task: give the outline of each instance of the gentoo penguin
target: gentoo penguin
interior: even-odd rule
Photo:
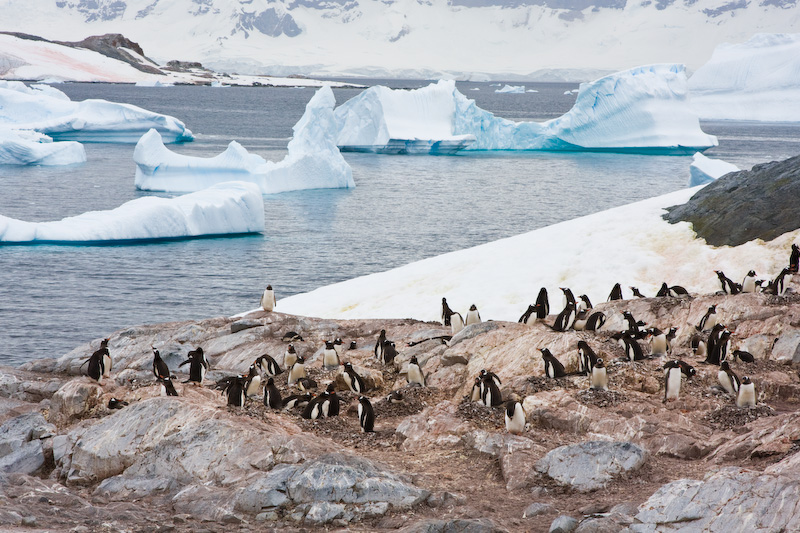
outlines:
[[[312,399],[315,396],[311,393],[301,394],[302,395],[293,394],[283,399],[283,409],[288,410],[295,407],[305,407]]]
[[[473,386],[471,392],[470,397],[470,401],[475,402],[482,401],[483,395],[483,380],[479,377],[475,377]]]
[[[202,348],[198,347],[196,350],[192,350],[187,354],[188,359],[179,364],[179,368],[189,363],[189,379],[184,382],[194,382],[202,384],[205,374],[209,367]]]
[[[264,354],[256,359],[254,364],[258,366],[262,373],[270,377],[273,377],[283,373],[283,369],[281,369],[276,360],[268,354]]]
[[[755,358],[753,354],[749,352],[740,350],[733,350],[732,355],[734,360],[738,359],[742,362],[749,363],[755,363]]]
[[[627,310],[621,312],[628,325],[628,328],[625,333],[638,339],[646,337],[646,331],[640,330],[640,326],[644,326],[644,323],[635,319],[632,314]]]
[[[261,306],[265,311],[272,312],[276,304],[276,299],[275,294],[271,285],[267,285],[267,286],[262,295],[261,302]]]
[[[800,247],[796,244],[792,244],[791,249],[789,263],[789,273],[798,273],[800,266]]]
[[[577,331],[584,331],[592,309],[583,309],[576,312],[576,316],[572,326],[573,329]],[[583,302],[579,302],[579,306],[580,304]]]
[[[441,315],[443,326],[451,326],[451,317],[454,313],[450,308],[447,303],[446,298],[442,297],[442,311]]]
[[[754,385],[748,376],[744,376],[741,381],[736,402],[737,406],[741,408],[744,407],[754,407],[756,404],[756,397]]]
[[[737,294],[741,291],[741,287],[726,276],[723,271],[719,270],[714,270],[721,284],[722,290],[724,293],[733,295]]]
[[[112,397],[109,401],[107,407],[110,409],[121,409],[130,404],[126,401],[120,400],[115,397]]]
[[[422,369],[418,362],[416,356],[412,356],[408,364],[407,371],[407,380],[410,385],[417,385],[425,387],[425,377]]]
[[[216,382],[215,388],[220,389],[227,397],[227,405],[230,406],[240,407],[244,406],[246,396],[245,391],[246,391],[245,376],[237,375],[239,376],[231,376],[223,378]]]
[[[531,324],[537,319],[535,314],[536,310],[536,305],[530,304],[524,314],[519,318],[518,323],[522,323],[527,325]]]
[[[104,374],[103,361],[103,355],[102,350],[96,350],[81,366],[88,363],[87,371],[87,375],[100,383]]]
[[[656,297],[666,297],[670,295],[669,287],[666,282],[663,282],[658,292],[657,291]]]
[[[679,285],[673,285],[668,288],[668,296],[679,298],[680,297],[689,296],[689,292],[683,287]]]
[[[645,359],[645,357],[641,346],[633,335],[627,334],[622,334],[621,341],[625,350],[626,358],[630,361],[636,361]]]
[[[537,297],[536,303],[537,313],[537,318],[541,320],[545,318],[549,315],[550,311],[550,306],[549,302],[548,295],[546,288],[542,287]]]
[[[346,384],[351,391],[358,394],[361,394],[366,391],[364,380],[354,369],[350,362],[346,362],[344,365],[344,369],[342,376]]]
[[[378,361],[383,362],[382,355],[384,344],[386,340],[386,333],[385,329],[381,329],[380,333],[376,341],[374,348],[374,354]]]
[[[337,353],[341,354],[339,353],[344,350],[343,346],[344,344],[343,340],[339,337],[337,337],[333,342],[334,348],[337,352]]]
[[[326,393],[322,392],[324,393],[320,395],[313,395],[304,408],[301,414],[302,418],[307,419],[312,419],[323,418],[324,416],[322,412],[321,407],[322,402],[325,397]]]
[[[595,353],[586,341],[580,340],[577,344],[579,359],[579,368],[581,373],[588,375],[593,367],[598,358]]]
[[[718,380],[721,387],[733,396],[737,396],[740,385],[740,381],[737,375],[732,370],[727,361],[722,361],[720,365],[720,369],[718,372]]]
[[[451,331],[452,335],[455,335],[465,327],[465,323],[461,314],[455,311],[451,317]]]
[[[396,346],[395,342],[389,340],[385,340],[384,343],[380,360],[382,364],[387,365],[392,364],[397,354]]]
[[[575,305],[572,301],[567,303],[563,311],[557,315],[556,319],[552,328],[555,331],[564,332],[571,328],[576,318]]]
[[[501,405],[503,402],[500,390],[496,382],[486,374],[482,379],[482,400],[484,405],[488,407],[493,407]]]
[[[589,310],[593,307],[591,302],[589,298],[586,294],[582,294],[576,304],[576,311]]]
[[[596,311],[589,316],[584,327],[584,331],[598,331],[605,323],[606,319],[605,314],[599,311]]]
[[[509,400],[505,404],[505,423],[506,429],[509,433],[518,435],[524,433],[526,420],[526,414],[522,405],[519,401]]]
[[[750,270],[746,276],[743,279],[741,293],[756,293],[756,274],[754,270]]]
[[[265,384],[264,393],[264,400],[263,398],[264,405],[272,409],[281,409],[284,405],[279,389],[277,387],[274,383],[274,378],[270,377]]]
[[[300,391],[307,391],[317,389],[318,385],[316,381],[310,378],[306,377],[301,377],[295,383],[297,387]]]
[[[696,370],[694,367],[682,360],[677,360],[682,373],[688,379],[696,375]]]
[[[668,353],[671,349],[671,344],[674,339],[675,339],[678,329],[677,327],[671,327],[666,334],[667,348]]]
[[[353,341],[351,341],[348,347],[348,350],[357,350],[357,343],[354,339]]]
[[[731,332],[725,328],[719,337],[714,341],[712,347],[711,339],[709,339],[709,351],[704,363],[713,364],[719,366],[721,362],[726,359],[729,347]]]
[[[288,375],[287,381],[287,385],[293,385],[300,379],[306,377],[305,362],[304,356],[297,355],[297,360],[294,365],[290,369]]]
[[[567,305],[568,303],[572,303],[574,307],[577,307],[577,303],[573,293],[570,288],[564,287],[559,287],[563,294],[563,305]]]
[[[290,343],[287,347],[286,351],[284,352],[283,361],[284,368],[289,369],[293,365],[294,365],[297,360],[298,355],[295,348],[293,343]]]
[[[388,396],[387,394],[386,401],[394,404],[401,403],[404,401],[402,394],[399,390],[394,390],[396,391],[392,391]]]
[[[706,353],[708,357],[713,351],[715,346],[722,334],[727,328],[722,324],[718,323],[711,329],[706,342]]]
[[[477,308],[475,304],[472,304],[469,309],[466,316],[465,325],[468,326],[474,324],[481,323],[481,318]]]
[[[608,382],[607,371],[602,358],[598,358],[591,370],[591,384],[590,388],[596,390],[608,390]]]
[[[682,373],[678,361],[670,361],[665,364],[665,395],[664,402],[676,400],[679,398]]]
[[[639,291],[640,290],[636,287],[631,286],[629,287],[632,292],[633,296],[637,298],[647,298]]]
[[[496,384],[498,388],[502,385],[502,382],[498,376],[494,373],[485,369],[482,369],[479,374],[480,379],[490,379]]]
[[[716,305],[711,305],[700,321],[695,327],[699,331],[703,331],[708,329],[712,329],[717,324]]]
[[[321,410],[324,417],[331,417],[338,416],[340,411],[339,398],[336,393],[335,384],[331,382],[327,387],[325,392],[321,396]]]
[[[561,378],[566,376],[566,372],[563,365],[552,354],[546,347],[539,350],[542,354],[542,357],[544,361],[545,373],[546,376],[552,378]]]
[[[152,366],[154,375],[157,379],[163,379],[171,376],[170,372],[166,363],[162,359],[158,350],[153,348],[154,357]]]
[[[322,363],[323,368],[328,369],[328,370],[338,368],[340,365],[340,361],[339,356],[332,341],[325,341],[325,348],[323,352]]]
[[[109,352],[107,347],[110,339],[106,338],[101,341],[101,345],[99,350],[102,355],[103,370],[102,375],[107,378],[110,376],[111,369],[112,365],[112,360]]]
[[[616,283],[613,287],[611,291],[607,300],[608,301],[622,300],[623,298],[620,284]]]
[[[773,289],[775,295],[782,296],[785,292],[786,289],[785,284],[785,276],[790,273],[788,268],[784,268],[779,274],[772,282]]]
[[[694,355],[699,358],[707,356],[707,349],[706,342],[700,334],[696,334],[691,337],[690,344]]]
[[[359,402],[358,409],[359,422],[361,427],[362,432],[374,432],[374,426],[375,416],[373,408],[368,398],[362,395],[358,399]]]
[[[293,331],[289,331],[283,335],[282,340],[285,342],[301,342],[304,340],[303,337],[296,332]]]
[[[654,327],[649,329],[649,340],[651,347],[651,356],[659,356],[666,355],[668,351],[668,344],[666,334],[658,328]]]
[[[246,396],[251,397],[259,396],[261,392],[260,389],[261,381],[261,377],[258,371],[255,363],[250,365],[248,374],[246,378],[245,384]]]
[[[179,396],[170,377],[168,376],[159,380],[161,384],[161,396]]]

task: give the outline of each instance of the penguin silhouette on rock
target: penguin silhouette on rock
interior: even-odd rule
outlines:
[[[442,297],[442,312],[441,316],[443,325],[446,326],[451,326],[451,317],[454,313],[447,303],[446,298]]]
[[[573,326],[576,316],[575,307],[575,303],[568,301],[565,307],[557,317],[552,328],[554,331],[563,332],[567,331]]]
[[[537,297],[536,302],[536,315],[539,320],[543,320],[549,315],[550,311],[550,307],[548,295],[546,288],[542,287]]]
[[[375,344],[374,349],[374,354],[377,360],[383,362],[383,354],[384,344],[386,340],[386,333],[385,329],[381,329],[381,330]],[[448,315],[447,321],[449,326],[450,316]]]
[[[183,383],[192,382],[202,384],[205,374],[209,367],[202,348],[198,347],[196,350],[192,350],[187,354],[188,358],[179,365],[179,368],[189,363],[189,379]]]
[[[359,404],[358,409],[359,423],[361,427],[361,431],[365,433],[374,432],[374,427],[375,417],[374,410],[371,403],[368,398],[362,395],[358,397]]]
[[[162,380],[171,376],[169,369],[167,365],[163,360],[160,355],[160,353],[157,349],[153,348],[153,352],[154,356],[152,366],[154,375],[157,380]]]
[[[343,379],[350,390],[355,393],[360,394],[364,393],[366,389],[365,383],[363,379],[355,370],[350,362],[346,362],[344,365],[344,369],[342,375]]]

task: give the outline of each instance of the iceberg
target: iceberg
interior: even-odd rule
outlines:
[[[0,126],[0,165],[40,165],[45,166],[68,165],[86,162],[86,156],[84,148],[80,143],[72,141],[54,142],[48,136],[32,131],[17,131]]]
[[[62,243],[69,244],[106,243],[147,240],[178,239],[262,232],[265,226],[263,198],[256,185],[240,182],[228,182],[194,193],[174,198],[144,197],[127,202],[112,210],[87,212],[77,216],[51,222],[28,222],[14,219],[0,215],[0,244],[14,244]]]
[[[173,117],[148,111],[136,106],[97,99],[73,102],[62,91],[46,85],[36,85],[29,87],[20,82],[0,81],[0,125],[17,129],[34,130],[49,136],[54,140],[68,140],[88,142],[108,142],[131,143],[136,142],[144,132],[154,127],[169,142],[184,142],[193,140],[193,135],[182,122]]]
[[[690,166],[690,174],[689,187],[692,187],[709,183],[730,172],[736,172],[740,170],[737,166],[721,160],[709,158],[699,152],[694,154],[693,161]]]
[[[581,85],[574,106],[563,116],[544,122],[517,122],[497,117],[479,107],[456,89],[454,80],[445,80],[414,91],[393,90],[378,86],[369,88],[335,110],[339,128],[338,143],[341,149],[390,153],[413,153],[392,148],[410,143],[418,148],[414,153],[442,154],[473,150],[521,150],[600,151],[670,154],[690,154],[717,145],[717,138],[701,131],[698,117],[689,104],[685,66],[673,64],[660,64],[640,67],[617,73]]]
[[[191,157],[175,153],[165,147],[158,132],[151,130],[141,137],[134,150],[134,160],[136,164],[135,185],[139,190],[183,192],[196,191],[224,181],[235,180],[255,183],[264,195],[296,190],[324,188],[355,188],[351,169],[336,146],[336,123],[333,116],[335,101],[333,93],[328,85],[318,90],[308,103],[304,114],[293,129],[294,135],[287,148],[289,152],[282,161],[275,163],[250,153],[236,141],[232,141],[224,152],[212,158]]]
[[[714,51],[710,60],[693,74],[689,80],[689,86],[694,107],[701,119],[716,120],[734,120],[784,122],[796,122],[800,120],[800,34],[757,34],[744,43],[719,45]]]
[[[517,94],[525,94],[525,86],[516,86],[506,85],[500,89],[496,89],[494,93]]]

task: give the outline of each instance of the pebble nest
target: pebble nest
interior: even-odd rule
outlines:
[[[771,407],[764,405],[757,406],[749,408],[740,408],[733,405],[726,405],[709,413],[702,418],[707,422],[714,427],[723,430],[734,429],[765,416],[774,416],[775,412]]]
[[[466,398],[458,405],[456,412],[457,416],[462,419],[470,422],[480,429],[496,429],[505,427],[505,409],[504,405],[492,408],[484,405],[478,402],[473,402]]]
[[[568,378],[553,378],[538,376],[533,376],[528,378],[527,377],[523,393],[526,395],[534,394],[539,392],[560,389],[574,389],[578,387]]]
[[[581,391],[576,394],[576,398],[581,404],[599,407],[606,407],[615,406],[627,401],[629,400],[626,395],[620,392],[608,390],[599,390],[590,389]]]

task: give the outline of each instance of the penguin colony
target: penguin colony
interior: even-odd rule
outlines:
[[[341,410],[335,379],[340,375],[346,389],[358,395],[357,413],[361,432],[375,432],[376,413],[371,400],[365,394],[369,390],[367,382],[349,361],[341,362],[346,350],[357,350],[356,341],[351,341],[346,349],[341,338],[327,340],[319,352],[321,367],[330,372],[331,381],[321,388],[306,374],[306,357],[298,353],[295,343],[305,341],[297,332],[289,331],[281,338],[287,345],[282,357],[284,368],[269,354],[260,355],[250,364],[246,373],[220,378],[213,386],[226,397],[228,407],[241,407],[256,398],[270,409],[282,411],[296,410],[304,419],[317,419],[338,416]],[[689,348],[705,365],[716,366],[720,391],[730,396],[732,403],[741,408],[757,405],[758,396],[755,385],[748,376],[738,376],[733,367],[753,363],[756,359],[747,351],[732,349],[731,332],[720,318],[716,305],[711,305],[696,325]],[[622,314],[627,328],[610,334],[621,346],[624,356],[612,362],[612,366],[649,359],[663,359],[664,403],[680,399],[681,382],[697,375],[697,369],[673,355],[677,327],[647,325],[625,310]],[[563,308],[549,325],[550,307],[547,289],[541,288],[534,304],[529,305],[518,322],[529,326],[540,321],[558,332],[570,331],[597,332],[604,327],[607,317],[602,311],[594,311],[589,296],[581,295],[577,300],[569,288],[561,287],[564,299]],[[608,361],[597,355],[586,339],[577,342],[578,370],[570,373],[548,347],[538,347],[544,366],[544,377],[557,380],[573,375],[589,376],[589,390],[607,392],[610,388]],[[503,399],[501,379],[488,369],[482,369],[474,379],[469,399],[490,408],[504,408],[505,427],[509,433],[520,434],[526,431],[526,414],[517,394],[512,392],[507,399]],[[786,276],[797,273],[800,262],[800,248],[793,244],[789,264],[773,280],[760,280],[751,269],[739,284],[720,271],[714,271],[720,283],[721,293],[729,295],[758,292],[781,296],[786,292]],[[442,298],[441,324],[451,327],[451,335],[435,337],[445,343],[465,327],[482,322],[475,303],[463,316],[449,307],[446,298]],[[87,366],[87,375],[100,383],[111,375],[112,361],[107,337],[82,366]],[[179,366],[189,365],[189,378],[183,382],[202,386],[207,371],[212,368],[201,346],[188,352],[187,357]],[[159,350],[153,347],[152,370],[162,396],[178,396],[171,373]],[[380,330],[372,354],[383,367],[394,368],[398,352],[396,343],[387,338],[386,330]],[[412,356],[404,369],[409,387],[426,387],[424,366]],[[655,298],[690,298],[685,288],[664,282]],[[276,303],[273,288],[268,285],[261,298],[261,307],[270,313]],[[402,391],[396,390],[377,402],[392,404],[404,401]],[[625,300],[618,282],[609,293],[608,301]],[[280,391],[273,378],[287,371],[287,390]],[[122,409],[129,403],[113,398],[108,403],[108,409]],[[647,298],[635,287],[629,287],[634,298]],[[408,344],[412,346],[430,339]]]

